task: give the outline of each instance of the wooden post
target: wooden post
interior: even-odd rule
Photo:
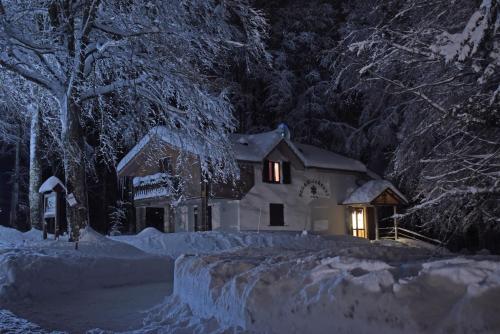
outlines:
[[[61,193],[57,192],[56,193],[56,213],[54,219],[54,239],[57,240],[59,235],[59,231],[60,215],[60,205]]]
[[[395,240],[399,239],[398,238],[398,224],[397,219],[398,218],[394,217],[394,222],[395,236]],[[393,206],[393,214],[396,215],[397,213],[397,207],[395,206]]]
[[[200,224],[201,222],[201,230],[203,231],[207,231],[208,229],[208,185],[206,181],[202,181],[201,188],[201,219]]]
[[[379,228],[378,215],[378,211],[376,206],[374,206],[374,212],[375,230],[375,240],[379,240]]]
[[[47,223],[46,219],[43,219],[43,238],[44,240],[48,238]]]

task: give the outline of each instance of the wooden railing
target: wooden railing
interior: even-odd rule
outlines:
[[[434,239],[424,235],[408,229],[399,227],[395,227],[379,228],[379,234],[381,239],[391,239],[396,240],[399,238],[405,238],[409,239],[422,241],[430,243],[436,245],[442,246],[444,244],[440,240]]]

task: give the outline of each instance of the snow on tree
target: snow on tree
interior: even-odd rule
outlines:
[[[21,199],[28,191],[30,224],[33,227],[40,227],[41,219],[41,201],[38,189],[42,182],[42,176],[41,161],[43,157],[40,153],[41,140],[40,136],[41,122],[41,109],[45,108],[46,104],[43,99],[43,95],[36,97],[38,88],[30,83],[14,77],[9,73],[0,71],[0,79],[4,83],[0,88],[0,111],[2,118],[0,122],[0,137],[5,145],[14,147],[14,164],[13,183],[10,213],[10,225],[20,228],[25,228],[17,216],[20,206]],[[25,186],[25,171],[21,162],[27,156],[29,156],[29,185],[27,190]]]
[[[397,117],[403,120],[398,131],[398,143],[392,163],[393,174],[414,197],[415,205],[411,211],[419,221],[431,226],[437,226],[446,231],[465,230],[471,225],[498,226],[500,191],[500,141],[498,88],[500,79],[499,3],[495,0],[483,0],[478,9],[473,2],[465,1],[379,1],[375,0],[365,4],[354,4],[370,14],[362,20],[351,19],[346,31],[344,42],[351,53],[347,55],[349,65],[359,73],[359,81],[373,93],[377,92],[374,87],[382,87],[389,92],[388,100],[382,103],[385,109],[397,111]],[[373,101],[381,100],[374,96]]]
[[[103,125],[102,136],[115,135],[117,128],[123,131],[126,124],[132,133],[140,132],[145,128],[158,123],[185,131],[187,142],[202,139],[206,147],[211,153],[203,165],[207,174],[218,176],[234,173],[235,169],[227,134],[234,126],[231,110],[223,82],[211,79],[227,66],[227,61],[236,55],[247,59],[248,66],[265,58],[263,41],[266,27],[264,17],[244,0],[218,2],[197,0],[177,1],[133,1],[123,2],[100,0],[89,1],[55,0],[33,1],[1,0],[0,5],[0,66],[45,90],[58,102],[60,127],[60,144],[63,154],[66,183],[69,192],[73,193],[78,203],[76,207],[68,207],[67,214],[73,238],[77,240],[79,229],[87,224],[88,216],[86,170],[94,153],[86,141],[88,119],[95,120],[94,106],[101,104],[97,110]],[[113,159],[117,153],[113,145],[103,137],[103,151]],[[116,113],[112,98],[131,103],[120,113]],[[112,126],[114,118],[104,114],[109,111],[122,118],[117,127]],[[224,161],[226,169],[214,169],[207,166],[221,166]]]

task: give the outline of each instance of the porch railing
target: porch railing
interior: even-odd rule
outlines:
[[[165,173],[156,173],[158,174],[149,175],[142,177],[136,177],[133,179],[134,193],[134,200],[137,200],[158,197],[166,197],[171,195],[171,181],[169,175]]]
[[[409,239],[422,241],[430,243],[436,245],[442,246],[444,244],[440,240],[434,239],[414,231],[409,230],[405,228],[397,227],[389,227],[385,228],[379,228],[380,239],[391,239],[396,240],[399,238],[405,238]]]

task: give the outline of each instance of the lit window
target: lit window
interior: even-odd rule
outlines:
[[[291,184],[291,165],[289,161],[276,161],[264,160],[262,172],[263,172],[262,181],[268,183],[287,184]]]
[[[354,208],[351,214],[352,228],[352,229],[353,236],[359,237],[366,238],[366,233],[364,221],[364,212],[363,208]]]
[[[278,181],[279,183],[281,178],[280,175],[280,164],[277,162],[272,162],[273,166],[273,181],[278,183]]]
[[[271,161],[267,161],[267,173],[264,173],[264,182],[279,183],[281,182],[281,167],[279,162]]]

